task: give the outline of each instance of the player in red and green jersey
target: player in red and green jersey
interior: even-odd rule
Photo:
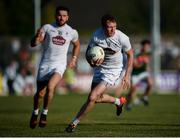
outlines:
[[[135,54],[133,67],[132,76],[132,84],[129,92],[127,98],[127,102],[126,109],[130,109],[131,107],[130,103],[131,103],[134,94],[135,94],[137,87],[138,84],[143,81],[147,84],[146,85],[145,91],[140,99],[140,101],[147,105],[149,104],[148,98],[150,91],[152,87],[152,79],[150,73],[150,68],[149,66],[151,58],[151,42],[148,40],[143,40],[141,43],[141,48],[139,53]]]

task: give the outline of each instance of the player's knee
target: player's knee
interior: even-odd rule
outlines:
[[[42,92],[38,92],[34,95],[34,99],[43,98],[44,97],[44,93]]]
[[[93,94],[92,95],[91,94],[89,98],[90,102],[96,102],[97,98],[97,95]]]
[[[50,85],[48,85],[47,90],[48,88],[48,92],[50,92],[50,93],[54,91],[54,86]]]
[[[97,97],[95,102],[97,103],[101,103],[102,102],[103,94],[97,94]]]
[[[39,92],[38,95],[41,99],[42,98],[45,96],[45,92]]]

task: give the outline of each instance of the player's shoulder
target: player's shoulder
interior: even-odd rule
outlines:
[[[75,29],[71,26],[67,24],[65,24],[65,28],[70,31],[78,31]]]
[[[47,30],[52,28],[56,28],[56,24],[54,23],[50,23],[52,24],[45,24],[41,27],[45,30]]]
[[[68,32],[72,37],[72,38],[76,38],[77,41],[79,35],[77,30],[71,27],[71,26],[67,24],[66,23],[64,27],[65,27],[64,31],[65,29],[67,33]]]
[[[116,34],[117,37],[119,42],[124,45],[127,45],[128,43],[128,46],[130,41],[129,38],[126,34],[121,31],[117,29],[115,34]]]
[[[129,37],[124,33],[120,30],[118,29],[116,29],[116,35],[117,35],[122,39],[129,39]]]

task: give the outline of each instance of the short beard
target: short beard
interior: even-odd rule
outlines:
[[[56,23],[58,26],[62,26],[66,24],[66,22],[65,22],[62,24],[60,24],[57,20]]]

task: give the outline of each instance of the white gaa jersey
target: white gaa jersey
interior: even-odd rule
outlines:
[[[119,30],[116,30],[114,36],[110,37],[107,37],[105,34],[104,30],[101,28],[97,30],[96,30],[88,46],[88,47],[99,46],[103,48],[105,53],[105,55],[104,62],[99,66],[94,68],[94,73],[93,82],[96,82],[105,81],[111,85],[116,85],[116,82],[119,80],[123,66],[123,59],[122,50],[125,51],[125,52],[130,50],[131,49],[131,45],[129,39],[129,37]]]
[[[37,80],[45,80],[49,79],[49,75],[50,77],[54,72],[58,72],[62,76],[66,68],[67,62],[67,54],[69,46],[71,41],[74,42],[78,40],[78,35],[77,31],[73,29],[68,25],[66,24],[60,27],[55,23],[51,23],[53,24],[47,24],[42,27],[43,31],[43,34],[45,38],[44,42],[42,44],[43,51],[39,67],[38,76]]]

